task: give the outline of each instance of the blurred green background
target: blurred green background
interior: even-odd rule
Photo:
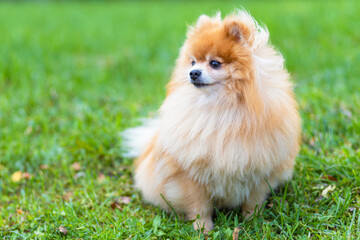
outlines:
[[[302,148],[297,160],[294,180],[272,195],[262,216],[257,216],[251,221],[243,220],[239,211],[218,212],[215,221],[216,228],[208,237],[215,239],[231,238],[233,229],[239,225],[241,238],[348,238],[358,237],[360,220],[359,210],[360,198],[360,152],[359,148],[360,80],[360,28],[359,1],[126,1],[118,2],[0,2],[0,235],[6,239],[79,237],[84,238],[181,238],[185,239],[204,238],[203,234],[193,231],[191,225],[142,202],[140,194],[133,189],[131,175],[131,160],[122,158],[120,133],[124,128],[137,125],[137,118],[154,115],[165,95],[165,88],[186,33],[187,25],[194,23],[200,14],[213,14],[220,9],[224,15],[243,5],[254,17],[269,28],[271,41],[284,56],[287,68],[291,72],[303,122]],[[329,186],[335,186],[328,196],[321,193]],[[60,225],[68,229],[66,234],[59,230]]]

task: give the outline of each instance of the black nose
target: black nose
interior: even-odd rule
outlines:
[[[192,70],[189,74],[191,79],[194,80],[195,80],[201,76],[201,71],[197,70]]]

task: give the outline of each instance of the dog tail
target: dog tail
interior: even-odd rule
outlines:
[[[121,133],[122,139],[122,156],[129,158],[135,158],[141,155],[141,153],[145,151],[147,146],[151,141],[155,134],[158,128],[159,123],[159,119],[144,119],[141,126],[136,127],[127,129]]]

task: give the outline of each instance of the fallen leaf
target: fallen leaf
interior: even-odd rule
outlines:
[[[65,201],[69,201],[70,199],[73,195],[71,192],[67,192],[66,194],[62,196],[62,199]]]
[[[79,162],[76,162],[71,165],[71,166],[74,170],[79,171],[81,168],[81,166]]]
[[[357,207],[349,207],[348,210],[352,212],[357,209],[355,208]]]
[[[21,180],[22,176],[22,172],[21,171],[18,171],[14,172],[11,176],[12,181],[15,182],[19,182]]]
[[[336,186],[334,185],[330,185],[328,186],[322,191],[321,195],[326,198],[328,197],[328,193],[333,191],[334,189],[335,191]]]
[[[33,176],[29,173],[27,172],[23,172],[25,173],[22,173],[22,178],[29,179]]]
[[[327,179],[328,180],[337,182],[338,180],[334,177],[330,175],[326,175],[326,174],[320,178],[323,179]]]
[[[59,229],[60,233],[65,234],[63,235],[67,235],[68,231],[65,227],[61,225],[60,227],[59,225]]]
[[[21,215],[22,213],[23,215],[23,210],[21,209],[17,209],[16,212]]]
[[[122,210],[122,209],[118,201],[116,200],[110,205],[113,210],[117,208],[117,209]]]
[[[232,239],[234,240],[238,240],[239,236],[240,229],[241,228],[237,227],[233,230],[233,234]]]
[[[129,204],[131,202],[131,198],[129,197],[120,197],[121,203],[125,204]]]
[[[102,173],[100,173],[97,178],[97,181],[100,183],[105,181],[105,175]]]
[[[41,165],[40,164],[40,169],[45,170],[49,168],[49,166],[45,164]]]

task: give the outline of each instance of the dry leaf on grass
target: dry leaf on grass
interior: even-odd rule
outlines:
[[[74,195],[70,192],[67,192],[66,194],[62,196],[62,198],[63,200],[68,202],[70,200],[70,196],[71,197]]]
[[[233,234],[232,238],[233,240],[237,240],[239,237],[240,228],[238,227],[237,227],[233,230]]]
[[[121,205],[124,204],[129,204],[131,202],[131,198],[126,196],[122,196],[124,197],[120,197],[119,199],[115,199],[115,200],[111,205],[111,207],[113,210],[117,208],[117,209],[122,210],[122,209]]]
[[[33,176],[29,173],[27,171],[26,173],[25,171],[22,175],[22,178],[29,179]]]
[[[15,182],[19,182],[22,178],[22,173],[21,171],[17,171],[15,172],[11,175],[11,178],[14,183]]]
[[[118,201],[116,200],[112,203],[110,204],[112,205],[110,205],[113,210],[117,208],[117,209],[122,210],[122,209]]]
[[[65,234],[63,235],[67,235],[68,231],[65,227],[61,225],[60,227],[59,225],[59,229],[60,233]]]
[[[81,168],[81,166],[79,162],[76,162],[72,164],[71,167],[73,169],[77,171],[79,171]]]
[[[120,199],[121,203],[125,204],[129,204],[131,202],[131,198],[129,197],[120,197]]]
[[[21,215],[22,214],[24,213],[22,209],[17,209],[16,212]]]
[[[100,183],[105,181],[105,175],[102,173],[100,173],[97,178],[97,181]]]
[[[321,195],[326,198],[328,198],[328,193],[334,191],[336,187],[335,185],[331,185],[327,186],[322,192]]]
[[[33,176],[30,173],[26,172],[22,173],[22,171],[17,171],[15,172],[11,175],[11,178],[13,182],[18,182],[22,179],[29,179]]]
[[[355,208],[357,207],[349,207],[348,210],[352,212],[357,209]]]
[[[45,164],[41,164],[43,165],[40,165],[40,169],[44,170],[49,169],[49,166]]]
[[[328,180],[337,182],[338,180],[334,177],[330,175],[326,175],[326,174],[320,178],[323,179],[327,179]]]

